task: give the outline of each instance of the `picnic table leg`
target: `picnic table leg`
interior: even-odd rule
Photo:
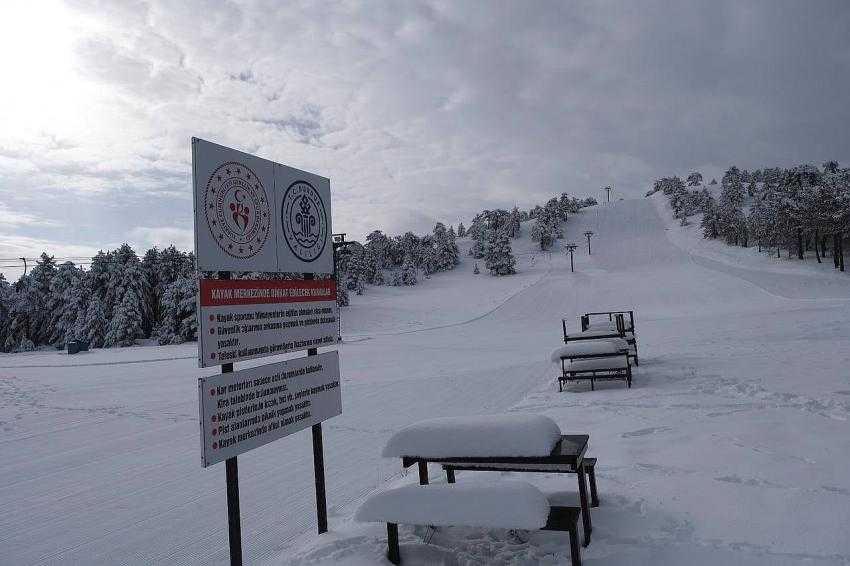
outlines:
[[[581,507],[581,512],[584,530],[584,546],[588,546],[590,542],[592,529],[592,524],[590,514],[590,508],[588,498],[587,488],[584,470],[583,462],[579,462],[576,467],[576,471],[578,478],[578,483]]]
[[[571,562],[572,566],[581,566],[581,558],[580,549],[577,532],[577,528],[574,524],[569,530],[570,547],[571,555]]]
[[[429,483],[428,471],[427,462],[423,461],[419,461],[418,464],[419,477],[419,481],[420,485],[428,485]]]
[[[446,475],[447,479],[447,483],[452,484],[456,483],[455,482],[455,470],[451,468],[445,468]]]
[[[587,473],[590,484],[591,507],[598,507],[599,505],[598,495],[595,477],[595,469],[590,467]]]
[[[394,523],[387,523],[388,543],[388,547],[387,558],[392,564],[399,565],[401,564],[398,534],[398,526]]]

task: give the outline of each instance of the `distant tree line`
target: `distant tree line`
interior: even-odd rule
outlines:
[[[0,273],[0,351],[26,351],[49,345],[60,347],[72,340],[85,340],[93,347],[129,346],[139,339],[154,339],[160,344],[177,344],[196,339],[198,325],[196,311],[197,275],[194,255],[171,246],[164,249],[150,248],[141,259],[127,243],[114,250],[97,252],[86,268],[71,261],[58,263],[54,256],[43,253],[32,268],[12,284]],[[364,244],[352,242],[343,250],[336,251],[338,294],[337,302],[342,306],[348,305],[348,290],[362,295],[366,285],[413,286],[423,276],[453,269],[459,263],[457,237],[469,236],[474,240],[472,255],[485,261],[486,268],[494,275],[513,274],[516,267],[509,240],[520,236],[520,222],[535,219],[532,236],[544,251],[561,235],[560,223],[568,214],[595,202],[591,199],[579,200],[564,194],[528,211],[486,210],[475,216],[468,231],[461,222],[456,233],[453,227],[438,222],[431,233],[419,236],[410,232],[390,238],[377,229],[368,235]],[[302,274],[237,273],[236,278],[298,279]],[[204,273],[205,277],[217,277],[217,273]]]
[[[173,246],[160,250],[152,248],[140,259],[130,245],[124,244],[115,250],[97,253],[86,270],[70,261],[57,264],[53,256],[43,253],[33,268],[12,285],[0,273],[0,348],[4,351],[28,351],[42,345],[62,345],[71,340],[86,340],[93,348],[132,345],[136,339],[156,337],[161,344],[171,344],[195,339],[197,328],[195,297],[197,288],[193,254],[181,252]]]
[[[759,251],[768,250],[780,257],[782,248],[802,260],[811,249],[818,263],[831,254],[835,268],[844,271],[843,246],[850,220],[850,169],[840,167],[836,161],[827,161],[821,168],[811,165],[801,165],[786,169],[767,168],[749,172],[733,166],[726,171],[721,181],[719,194],[702,184],[702,176],[697,172],[691,173],[685,181],[675,176],[657,180],[647,196],[659,191],[667,195],[675,216],[686,226],[691,216],[702,214],[700,222],[704,238],[724,240],[729,245],[758,246]]]

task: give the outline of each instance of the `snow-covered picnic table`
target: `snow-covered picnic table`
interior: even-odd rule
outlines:
[[[595,380],[626,380],[629,389],[631,387],[632,375],[629,359],[630,353],[630,347],[626,340],[619,338],[602,338],[593,340],[585,340],[569,343],[554,350],[550,356],[551,363],[560,363],[561,373],[558,377],[559,391],[563,391],[564,386],[570,382],[582,380],[591,380],[591,390],[595,390]]]
[[[635,327],[635,319],[633,310],[615,311],[591,312],[585,313],[579,317],[579,324],[582,334],[593,332],[603,333],[610,332],[619,334],[629,343],[630,349],[629,355],[634,360],[635,365],[639,365]],[[564,331],[566,343],[566,322],[564,321]]]
[[[545,494],[531,484],[515,481],[497,481],[489,483],[471,483],[460,485],[414,485],[391,489],[371,495],[356,512],[355,519],[360,522],[382,522],[387,524],[388,560],[394,564],[402,564],[398,536],[398,524],[439,526],[443,527],[460,526],[500,529],[547,530],[569,532],[572,566],[581,566],[581,559],[577,533],[577,521],[580,510],[574,507],[551,506]]]
[[[397,432],[389,439],[382,453],[383,457],[400,457],[404,468],[418,464],[420,485],[429,484],[427,463],[440,464],[446,472],[448,483],[454,483],[454,473],[458,470],[561,473],[573,473],[577,476],[584,532],[584,545],[589,544],[592,527],[584,462],[589,438],[587,434],[563,435],[554,420],[541,415],[507,414],[429,419],[412,424]]]

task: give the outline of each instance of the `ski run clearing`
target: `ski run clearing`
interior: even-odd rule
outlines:
[[[415,468],[403,474],[399,459],[380,457],[391,434],[420,419],[501,412],[531,412],[551,417],[564,433],[590,433],[589,455],[595,456],[601,506],[593,510],[593,541],[582,553],[586,565],[850,565],[850,275],[835,273],[830,263],[806,265],[700,239],[697,227],[679,227],[661,195],[589,208],[571,217],[552,253],[536,252],[525,224],[523,238],[513,241],[519,274],[507,277],[474,275],[467,240],[460,240],[462,263],[453,271],[435,275],[415,288],[371,287],[343,310],[342,379],[343,414],[323,425],[331,533],[316,537],[311,442],[306,430],[239,457],[244,554],[248,564],[289,565],[385,564],[386,526],[352,519],[365,497],[378,490],[416,483]],[[97,350],[70,357],[56,351],[0,355],[0,564],[14,566],[57,564],[228,564],[225,466],[200,467],[197,377],[216,373],[196,368],[196,345]],[[634,308],[641,359],[630,390],[621,382],[574,386],[559,394],[550,352],[561,344],[561,317],[577,330],[577,316],[584,311]],[[568,564],[570,548],[564,533],[439,527],[436,531],[401,525],[401,551],[406,564]],[[574,476],[458,472],[458,482],[530,481],[554,503],[578,504]],[[572,274],[563,243],[579,243]],[[583,231],[593,229],[592,256],[588,257]],[[431,482],[446,481],[435,466]]]

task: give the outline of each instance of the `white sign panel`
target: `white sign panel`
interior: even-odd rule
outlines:
[[[333,273],[333,251],[331,241],[330,181],[325,178],[203,140],[192,138],[192,151],[195,222],[195,248],[199,271],[237,271],[294,272],[324,274]]]
[[[201,279],[199,287],[199,366],[205,367],[336,344],[338,333],[338,306],[336,302],[336,285],[334,280],[221,280]]]
[[[199,392],[202,463],[206,467],[294,433],[342,413],[338,352],[331,352],[198,379]]]

